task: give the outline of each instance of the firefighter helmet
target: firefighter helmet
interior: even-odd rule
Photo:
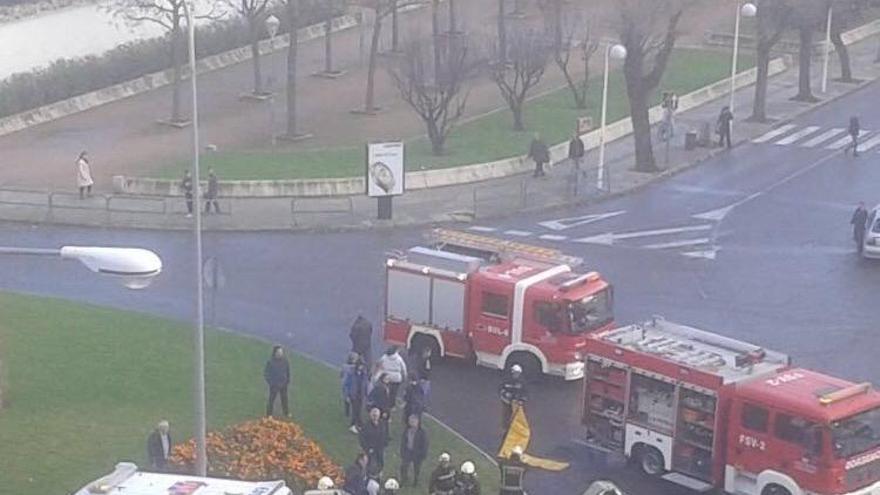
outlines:
[[[385,482],[384,487],[387,490],[398,490],[399,488],[399,484],[396,479],[392,478],[390,478]]]
[[[513,364],[510,369],[512,373],[522,373],[522,367],[518,364]]]
[[[451,458],[449,454],[445,452],[444,452],[440,454],[439,459],[440,462],[450,462]]]
[[[512,454],[519,456],[522,456],[524,452],[522,447],[518,445],[512,449]]]
[[[472,461],[466,461],[462,464],[460,469],[462,473],[469,475],[471,475],[475,473],[475,467]]]
[[[317,485],[317,490],[329,490],[334,488],[334,481],[329,477],[325,476],[320,478]]]

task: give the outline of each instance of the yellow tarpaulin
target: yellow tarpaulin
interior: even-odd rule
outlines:
[[[531,456],[526,453],[530,439],[530,427],[522,407],[514,404],[514,410],[510,426],[500,449],[498,456],[505,459],[509,458],[514,448],[518,446],[522,449],[524,453],[521,457],[522,462],[530,466],[551,471],[560,471],[569,467],[568,463]]]

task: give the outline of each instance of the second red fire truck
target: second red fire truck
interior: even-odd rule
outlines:
[[[612,287],[596,272],[577,273],[573,270],[583,261],[555,250],[450,230],[437,229],[431,232],[428,245],[413,248],[390,257],[386,264],[386,300],[384,334],[386,342],[407,346],[416,350],[429,346],[440,356],[451,356],[475,359],[478,364],[499,369],[519,364],[527,376],[542,373],[557,375],[569,380],[581,379],[584,371],[583,356],[587,333],[613,326]]]
[[[805,369],[791,367],[788,356],[744,342],[656,318],[648,323],[598,331],[588,336],[585,363],[583,422],[587,428],[588,442],[597,447],[619,452],[634,460],[643,471],[696,490],[720,489],[732,495],[880,495],[880,395],[866,383],[853,383]]]

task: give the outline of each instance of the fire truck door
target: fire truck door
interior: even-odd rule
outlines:
[[[793,415],[776,412],[773,421],[774,459],[776,463],[775,469],[791,475],[803,489],[818,491],[821,487],[822,479],[818,476],[820,470],[819,466],[823,451],[823,430],[818,424]]]
[[[474,311],[471,335],[475,352],[500,356],[506,346],[510,342],[511,323],[510,314],[512,302],[509,294],[494,291],[490,288],[482,288],[478,293],[479,301]]]
[[[738,402],[733,409],[730,422],[731,434],[728,444],[729,453],[728,463],[745,472],[758,474],[775,462],[770,451],[772,440],[770,434],[770,412],[766,407],[745,402]]]

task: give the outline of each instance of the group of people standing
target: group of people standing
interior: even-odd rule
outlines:
[[[212,206],[217,214],[221,213],[218,200],[219,194],[219,181],[213,169],[209,168],[207,188],[203,195],[205,202],[204,213],[211,213]],[[186,170],[180,184],[180,188],[185,198],[187,209],[186,217],[191,217],[193,213],[194,203],[194,188],[193,179],[190,171]]]
[[[535,133],[529,147],[527,157],[535,163],[533,178],[544,177],[546,174],[544,167],[550,163],[550,149],[541,137],[539,133]],[[575,174],[579,174],[583,158],[585,155],[585,146],[578,132],[574,131],[569,142],[568,157],[573,163]]]

